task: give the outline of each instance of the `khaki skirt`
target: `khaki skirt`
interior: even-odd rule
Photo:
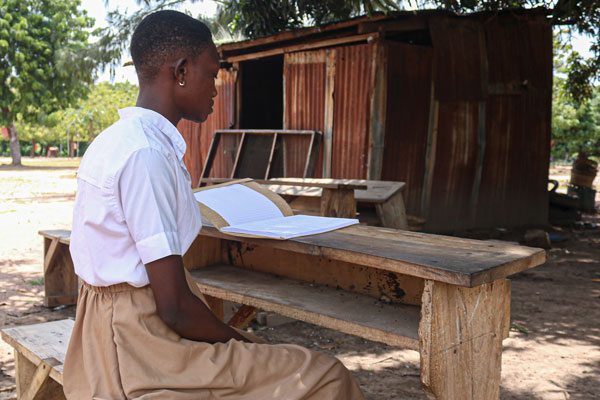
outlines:
[[[294,345],[273,345],[241,342],[236,340],[214,344],[192,341],[181,337],[164,324],[157,314],[154,297],[150,286],[138,288],[123,284],[100,288],[84,284],[80,290],[75,324],[69,344],[64,367],[64,388],[67,399],[237,399],[254,400],[277,399],[293,400],[298,399],[351,400],[364,398],[351,374],[337,359]],[[202,298],[195,285],[190,285],[196,295]]]

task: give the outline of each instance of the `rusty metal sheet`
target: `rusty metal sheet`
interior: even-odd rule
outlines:
[[[359,45],[345,46],[336,48],[335,69],[333,143],[332,148],[332,178],[366,179],[368,164],[368,149],[369,141],[368,134],[370,119],[370,103],[373,86],[372,68],[373,44],[361,44]]]
[[[485,75],[485,41],[484,32],[480,22],[472,19],[462,18],[454,18],[437,16],[430,19],[430,31],[434,49],[434,65],[436,98],[442,101],[451,101],[455,100],[468,101],[479,100],[485,97],[487,93],[487,83]]]
[[[409,45],[389,42],[388,47],[387,110],[382,173],[382,180],[389,180],[406,182],[406,187],[403,195],[408,214],[417,216],[421,216],[421,199],[425,169],[425,163],[431,95],[432,63],[433,50],[429,47]]]
[[[284,113],[285,128],[295,130],[311,130],[324,132],[326,69],[326,50],[286,53],[284,60],[285,100]],[[306,158],[308,142],[302,137],[287,136],[284,142],[286,165],[284,170],[287,177],[303,177],[304,170],[303,165]],[[319,156],[315,170],[314,177],[321,177],[323,152],[321,147],[319,151]]]
[[[486,21],[484,27],[486,34],[486,43],[489,73],[489,85],[508,84],[517,84],[524,90],[528,85],[539,88],[552,86],[552,26],[544,16],[533,16],[526,18],[511,14],[494,17]]]
[[[426,230],[440,232],[467,228],[471,226],[472,206],[471,202],[473,188],[475,187],[476,169],[479,151],[478,131],[479,111],[479,102],[451,101],[453,102],[440,102],[439,109],[435,162],[428,204]]]

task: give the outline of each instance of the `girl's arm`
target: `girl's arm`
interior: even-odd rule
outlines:
[[[157,313],[164,322],[179,335],[188,339],[212,343],[221,342],[226,342],[232,339],[249,342],[249,341],[223,322],[219,320],[203,302],[190,291],[186,280],[182,258],[178,255],[172,255],[146,264],[146,268],[157,307]]]

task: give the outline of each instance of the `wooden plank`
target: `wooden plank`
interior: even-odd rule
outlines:
[[[269,175],[273,158],[273,157],[275,150],[278,137],[277,133],[273,135],[273,139],[271,147],[268,161],[266,171],[264,177],[265,181],[269,178]]]
[[[379,32],[374,32],[360,35],[347,36],[324,40],[298,44],[256,52],[235,56],[229,56],[225,57],[225,61],[232,62],[237,62],[261,58],[284,54],[289,52],[293,52],[316,49],[327,47],[353,43],[363,42],[369,40],[377,39],[379,36]]]
[[[345,261],[356,264],[462,286],[471,287],[490,282],[533,267],[545,263],[545,251],[541,249],[464,239],[448,238],[438,235],[423,234],[377,227],[356,225],[330,232],[284,240],[257,239],[236,237],[225,235],[207,223],[202,229],[201,235],[266,246],[288,251],[314,255],[333,260]]]
[[[284,185],[291,185],[303,188],[312,188],[341,189],[366,190],[367,186],[364,184],[338,183],[329,183],[325,182],[321,183],[317,182],[295,183],[294,178],[272,178],[268,180],[256,179],[249,178],[253,181],[265,185],[272,185],[272,180],[277,179],[277,184]],[[202,182],[214,184],[225,183],[241,179],[239,178],[205,178]]]
[[[325,112],[324,121],[325,123],[323,135],[322,177],[327,178],[331,177],[332,155],[332,148],[334,121],[334,108],[335,104],[334,97],[335,80],[336,60],[336,49],[329,49],[325,51],[327,55],[326,62],[325,102],[324,103]]]
[[[41,371],[42,377],[36,374],[39,367],[24,356],[15,349],[14,353],[15,367],[15,375],[17,390],[17,398],[22,399],[28,397],[37,400],[64,400],[65,398],[62,385],[53,379],[47,379],[43,380],[42,384],[38,389],[36,393],[31,394],[31,389],[34,384],[39,382],[45,373],[53,371],[53,366],[57,364],[55,359],[38,360],[37,363],[43,362],[50,369]]]
[[[218,146],[220,140],[220,136],[215,133],[211,139],[211,143],[207,155],[197,187],[200,187],[202,182],[203,178],[207,178],[212,167]]]
[[[230,177],[230,178],[234,178],[236,174],[239,161],[243,148],[245,136],[246,136],[246,133],[242,133],[241,139],[239,144],[238,147],[235,159]]]
[[[306,178],[293,178],[271,178],[269,181],[269,189],[280,194],[284,194],[300,196],[320,197],[323,193],[318,190],[312,190],[309,188],[321,186],[312,186],[317,184],[338,185],[353,186],[351,185],[361,186],[355,188],[354,196],[357,202],[372,203],[382,203],[386,201],[398,191],[403,191],[405,186],[404,182],[351,179]],[[310,184],[311,186],[302,187],[301,184]]]
[[[426,281],[423,297],[422,317],[419,329],[419,347],[421,362],[421,380],[424,389],[430,399],[497,399],[499,395],[502,343],[506,319],[503,311],[510,299],[507,295],[505,280],[500,280],[474,288],[462,288],[438,282]]]
[[[242,305],[238,311],[232,317],[228,322],[228,325],[234,327],[238,329],[243,329],[249,324],[259,311],[259,309],[251,306],[246,305]]]
[[[36,369],[34,374],[29,382],[28,388],[18,397],[23,400],[33,400],[36,396],[49,377],[50,372],[52,368],[43,360],[41,360]]]
[[[49,237],[44,237],[45,246],[44,277],[44,305],[47,307],[53,307],[61,305],[72,305],[77,303],[79,280],[75,273],[73,264],[69,249],[70,231],[68,236],[64,234],[60,242],[57,237],[53,238],[48,246]]]
[[[419,307],[395,304],[387,304],[377,301],[371,297],[298,281],[225,265],[201,268],[192,272],[202,292],[209,295],[270,311],[289,317],[391,345],[417,349],[418,344],[417,329],[420,314]]]
[[[243,267],[254,271],[267,273],[306,282],[310,284],[319,284],[338,289],[366,295],[379,299],[384,298],[389,302],[413,305],[420,305],[424,284],[423,279],[359,265],[349,262],[331,260],[317,255],[294,253],[265,246],[252,245],[230,241],[224,244],[227,255],[226,264]]]
[[[385,202],[376,204],[376,210],[379,220],[384,227],[404,230],[408,230],[408,223],[404,201],[401,190],[397,192]]]
[[[356,202],[354,198],[354,189],[332,189],[322,188],[322,195],[320,205],[320,214],[327,217],[348,218],[356,218]]]
[[[220,53],[237,51],[241,50],[250,51],[249,48],[283,42],[283,41],[297,39],[312,35],[333,31],[356,26],[363,22],[373,22],[391,18],[384,14],[378,15],[374,14],[373,16],[360,18],[336,23],[329,24],[324,26],[310,27],[285,31],[277,34],[265,37],[220,45],[218,48]]]
[[[221,240],[219,239],[203,236],[198,236],[194,241],[183,257],[183,263],[186,269],[190,270],[206,266],[223,262],[222,257],[222,253]]]
[[[44,269],[45,273],[51,269],[54,260],[57,254],[58,245],[59,243],[59,239],[57,238],[52,238],[47,250],[45,253],[44,262]]]
[[[215,131],[215,134],[245,134],[243,133],[258,135],[272,135],[276,134],[287,135],[312,135],[317,131],[311,130],[286,130],[264,129],[228,129],[226,130],[219,130]]]
[[[385,130],[386,132],[387,94],[387,75],[388,71],[387,56],[387,47],[382,41],[378,41],[373,48],[370,83],[372,90],[370,98],[370,116],[368,137],[369,143],[367,159],[367,177],[371,180],[381,179],[383,161]]]
[[[55,365],[50,373],[50,377],[62,385],[62,368],[74,323],[75,322],[69,319],[6,329],[1,330],[2,339],[36,366],[41,359],[49,359],[53,358],[57,360],[59,364]]]
[[[70,243],[70,239],[71,231],[69,230],[41,230],[37,232],[39,233],[38,234],[44,237],[49,239],[58,238],[60,242],[64,244],[69,244]]]
[[[219,320],[224,321],[224,304],[223,299],[208,294],[204,294],[206,302],[213,313]]]

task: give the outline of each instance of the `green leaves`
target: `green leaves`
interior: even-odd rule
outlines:
[[[0,114],[0,125],[7,125],[19,115],[24,121],[34,121],[40,118],[40,111],[52,112],[71,104],[87,92],[87,86],[93,82],[97,70],[102,64],[87,55],[89,31],[94,22],[80,8],[80,0],[0,0],[0,86],[8,89],[0,91],[0,107],[9,111]]]

